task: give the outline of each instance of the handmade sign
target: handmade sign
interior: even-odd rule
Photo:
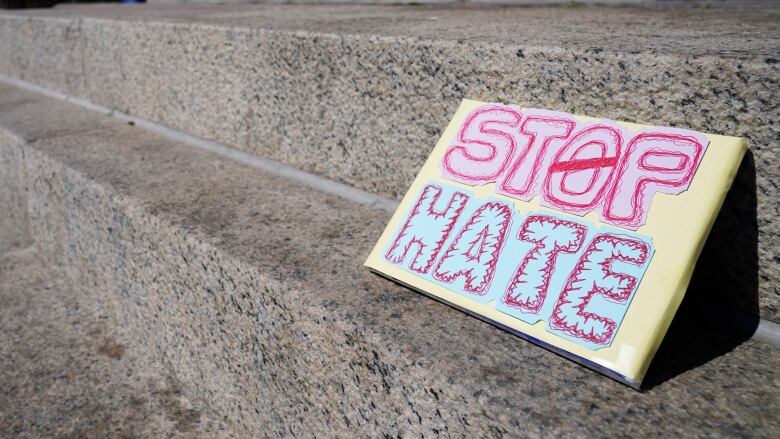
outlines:
[[[565,113],[464,100],[365,263],[369,268],[628,384],[638,388],[683,296],[696,260],[745,151],[745,140],[673,128],[653,127],[580,117]]]

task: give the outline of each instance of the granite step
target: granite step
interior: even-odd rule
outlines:
[[[740,332],[689,305],[677,316],[649,374],[645,391],[640,393],[482,322],[369,273],[361,264],[388,218],[387,211],[326,193],[108,116],[15,87],[0,84],[0,194],[0,211],[22,230],[16,248],[31,242],[41,262],[57,269],[65,286],[92,291],[91,300],[180,384],[183,397],[207,404],[239,436],[432,436],[643,436],[775,437],[780,429],[778,418],[780,349],[750,338],[751,331]],[[709,293],[691,290],[686,304]]]
[[[16,247],[0,253],[0,394],[0,437],[11,438],[71,437],[76,438],[209,438],[234,436],[226,423],[203,402],[185,395],[180,384],[147,351],[147,346],[127,336],[95,298],[96,291],[79,290],[66,285],[57,269],[42,263],[33,247]]]
[[[722,266],[713,271],[712,285],[721,286],[712,301],[727,303],[721,291],[739,290],[743,300],[730,304],[741,311],[780,323],[780,268],[776,262],[780,240],[779,146],[780,8],[769,6],[744,10],[676,8],[394,6],[364,5],[268,5],[170,6],[83,5],[0,13],[0,75],[24,80],[273,160],[395,200],[403,194],[462,97],[505,102],[644,123],[678,126],[748,138],[750,149],[735,187],[738,201],[723,213],[732,239],[723,239]]]

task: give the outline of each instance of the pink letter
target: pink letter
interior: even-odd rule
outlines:
[[[564,139],[570,135],[575,125],[574,121],[567,113],[559,113],[540,110],[526,110],[526,117],[520,128],[520,132],[529,138],[525,146],[519,153],[518,157],[508,169],[499,186],[497,191],[511,197],[527,201],[532,200],[538,189],[538,175],[540,169],[546,169],[545,165],[555,151],[549,151],[550,143],[555,140]]]
[[[521,119],[520,112],[508,106],[496,104],[492,104],[477,109],[469,115],[459,131],[458,137],[445,153],[442,163],[442,171],[444,176],[449,179],[471,185],[483,184],[495,181],[498,176],[502,173],[515,152],[518,134],[517,129]]]
[[[607,184],[611,178],[620,153],[622,134],[619,128],[603,125],[594,125],[584,129],[574,136],[557,154],[550,165],[543,189],[544,194],[541,204],[578,214],[586,213],[598,205],[607,189]]]
[[[451,283],[460,276],[465,276],[465,282],[464,291],[481,296],[486,294],[493,277],[498,259],[511,219],[511,209],[506,205],[499,202],[488,202],[479,207],[456,237],[434,270],[434,277],[441,282]]]
[[[416,252],[411,252],[414,256],[409,265],[409,269],[423,274],[428,272],[466,204],[469,197],[463,193],[455,192],[451,197],[447,206],[444,210],[435,210],[433,205],[437,204],[442,192],[442,188],[434,185],[428,185],[424,189],[420,197],[410,213],[405,223],[385,255],[386,260],[395,264],[402,264],[413,246],[417,246]]]
[[[549,330],[560,331],[582,340],[599,345],[609,345],[614,337],[616,329],[624,314],[614,315],[614,320],[598,314],[588,309],[594,295],[601,294],[609,301],[619,303],[627,303],[637,286],[639,278],[627,274],[613,271],[613,263],[619,262],[638,266],[633,270],[640,278],[645,269],[644,264],[649,259],[650,245],[640,240],[625,236],[605,233],[597,235],[590,244],[571,273],[563,290],[560,295],[549,319]]]
[[[608,195],[602,214],[602,220],[634,230],[645,223],[650,204],[655,191],[670,194],[678,194],[686,190],[691,182],[708,143],[707,137],[688,131],[666,129],[667,132],[646,132],[636,135],[630,143],[619,166],[615,182]]]
[[[541,309],[546,297],[551,276],[554,269],[557,256],[560,252],[573,253],[579,250],[587,232],[585,226],[572,222],[545,215],[535,215],[528,217],[520,229],[518,238],[523,241],[534,243],[535,247],[523,259],[507,289],[503,301],[509,306],[520,308],[523,312],[538,313]]]

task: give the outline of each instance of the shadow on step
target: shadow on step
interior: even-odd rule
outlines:
[[[751,337],[758,326],[758,235],[755,161],[752,152],[748,150],[742,162],[732,187],[727,196],[699,259],[686,295],[646,376],[643,387],[649,389],[730,351]]]

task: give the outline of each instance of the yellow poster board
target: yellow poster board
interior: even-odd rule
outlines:
[[[555,112],[464,100],[427,160],[365,263],[370,269],[630,385],[638,388],[686,291],[696,260],[747,148],[744,139],[596,119]]]

